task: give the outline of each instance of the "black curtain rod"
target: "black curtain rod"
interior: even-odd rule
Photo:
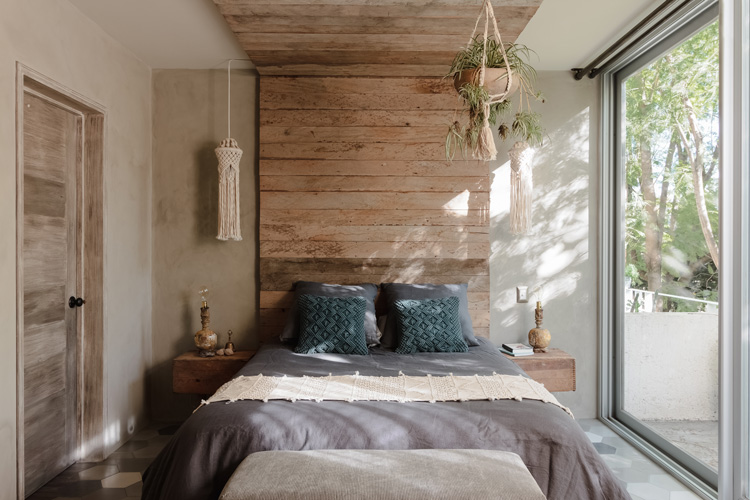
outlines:
[[[603,70],[597,66],[603,62],[624,51],[634,43],[640,40],[652,32],[653,26],[635,40],[629,41],[635,34],[646,26],[659,16],[672,5],[679,2],[681,0],[667,0],[658,7],[598,56],[589,64],[583,68],[573,68],[574,76],[575,80],[580,80],[587,75],[590,79],[595,77]]]

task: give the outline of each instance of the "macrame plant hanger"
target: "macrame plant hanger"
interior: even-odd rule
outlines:
[[[243,152],[238,146],[237,141],[231,138],[231,61],[229,59],[227,69],[227,93],[228,137],[220,142],[219,146],[214,150],[218,160],[219,182],[219,196],[218,229],[217,239],[224,241],[229,240],[242,241],[240,225],[239,165]]]
[[[499,30],[490,0],[485,0],[482,9],[479,14],[467,46],[471,45],[482,17],[484,17],[482,64],[480,68],[478,85],[484,87],[487,56],[487,43],[489,32],[489,23],[492,21],[493,33],[502,53],[507,73],[506,85],[504,91],[493,95],[485,102],[483,112],[483,125],[478,137],[476,146],[473,151],[473,157],[479,160],[488,161],[496,159],[497,151],[492,130],[489,123],[490,106],[506,100],[511,93],[513,82],[513,75]]]
[[[485,86],[486,50],[489,31],[489,22],[492,21],[493,33],[502,53],[507,73],[507,79],[504,91],[498,94],[491,95],[484,107],[484,121],[473,152],[473,157],[480,160],[487,161],[496,159],[497,151],[494,140],[494,136],[488,120],[490,106],[508,99],[513,91],[513,75],[499,31],[493,8],[490,0],[484,0],[483,7],[478,17],[469,41],[471,45],[482,17],[485,18],[483,40],[482,65],[479,74],[479,86]],[[514,144],[513,148],[509,151],[511,184],[510,191],[510,229],[513,234],[525,234],[531,229],[531,212],[533,185],[532,172],[533,151],[525,141],[519,141]]]

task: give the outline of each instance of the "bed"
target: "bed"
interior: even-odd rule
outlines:
[[[268,450],[371,449],[494,449],[514,452],[520,456],[548,499],[625,499],[629,497],[573,418],[557,406],[539,401],[494,400],[442,402],[326,401],[267,401],[240,400],[232,403],[215,403],[199,408],[182,426],[144,474],[143,500],[171,499],[194,500],[216,499],[235,468],[251,453]],[[369,349],[366,355],[330,354],[297,354],[290,345],[275,343],[264,345],[237,375],[292,376],[316,376],[360,374],[377,376],[475,375],[507,374],[526,376],[519,367],[501,355],[489,340],[477,338],[476,346],[469,347],[468,352],[397,354],[393,350],[376,347]]]

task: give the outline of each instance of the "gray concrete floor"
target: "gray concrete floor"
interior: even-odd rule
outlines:
[[[642,421],[648,426],[680,448],[702,461],[714,470],[718,470],[718,421]]]

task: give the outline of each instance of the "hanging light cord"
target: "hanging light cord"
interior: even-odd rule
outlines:
[[[227,93],[228,105],[227,111],[228,121],[228,137],[231,138],[231,65],[232,59],[229,59],[227,67],[227,79],[228,89]]]
[[[233,58],[227,60],[227,106],[228,128],[228,138],[231,138],[231,65],[232,61],[246,61],[251,62],[251,59],[239,59]]]

